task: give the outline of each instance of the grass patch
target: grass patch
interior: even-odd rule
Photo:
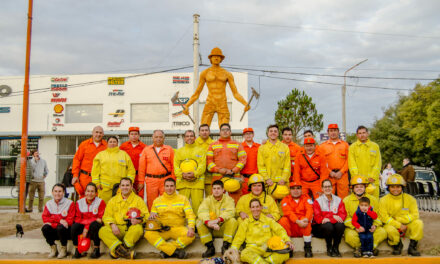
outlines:
[[[0,198],[0,206],[18,206],[18,199],[16,198]],[[34,203],[33,201],[34,206],[38,206],[38,198],[34,198]],[[44,201],[44,205],[49,199],[50,201],[51,197],[45,197]],[[26,203],[27,204],[28,200]]]

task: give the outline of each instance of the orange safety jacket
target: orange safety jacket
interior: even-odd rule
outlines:
[[[242,144],[236,141],[229,138],[225,139],[220,138],[219,140],[214,142],[208,147],[207,158],[207,169],[211,172],[218,174],[219,168],[224,168],[231,169],[235,174],[239,174],[241,170],[242,170],[246,163],[247,157],[246,153],[243,148]]]
[[[319,153],[315,152],[310,159],[310,157],[302,151],[298,153],[295,159],[294,172],[294,181],[299,182],[303,181],[313,183],[311,182],[315,182],[320,185],[322,181],[328,178],[329,172],[325,158]],[[313,169],[308,165],[307,160],[313,168]],[[319,177],[314,173],[316,172],[320,175]]]
[[[72,174],[74,178],[79,177],[80,171],[85,171],[91,178],[91,172],[93,165],[93,161],[96,155],[107,148],[107,143],[105,140],[101,140],[100,145],[96,146],[92,138],[85,140],[79,145],[77,150],[73,159],[72,168]]]
[[[242,141],[242,145],[247,155],[246,163],[243,169],[241,170],[241,174],[247,175],[251,175],[257,173],[258,173],[257,159],[258,155],[258,150],[260,146],[260,144],[255,142],[249,147],[247,143]]]
[[[335,145],[331,140],[324,141],[320,146],[320,151],[324,156],[326,160],[330,171],[335,170],[340,170],[345,175],[348,171],[348,151],[349,147],[348,143],[340,139],[339,139]]]
[[[146,146],[147,145],[140,141],[139,142],[134,148],[130,141],[125,141],[127,142],[122,143],[119,149],[125,151],[130,157],[136,171],[136,175],[135,182],[140,182],[142,181],[141,176],[140,178],[138,174],[139,166],[139,162],[141,154],[143,150]]]
[[[311,223],[313,216],[313,203],[307,194],[302,194],[297,201],[290,195],[289,195],[282,199],[281,204],[282,209],[283,213],[283,216],[287,217],[290,221],[294,223],[298,220],[303,220],[301,219],[307,218]]]
[[[162,145],[162,146],[157,154],[167,169],[164,168],[158,159],[154,151],[154,145],[149,145],[144,148],[141,155],[139,162],[138,178],[140,179],[140,183],[143,184],[146,176],[152,176],[150,175],[158,176],[160,175],[164,177],[167,175],[167,170],[170,176],[171,174],[173,178],[175,178],[174,173],[174,169],[173,165],[174,161],[174,151],[171,146],[166,145]]]

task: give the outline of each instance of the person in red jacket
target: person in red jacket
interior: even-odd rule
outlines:
[[[244,177],[244,181],[242,184],[242,195],[249,194],[248,185],[249,177],[254,174],[258,173],[258,169],[257,162],[258,151],[260,144],[253,141],[254,135],[254,130],[251,128],[244,128],[243,131],[243,135],[244,141],[241,143],[247,155],[246,163],[240,173]]]
[[[56,257],[60,259],[67,256],[67,242],[70,236],[70,230],[75,214],[75,207],[73,201],[66,198],[64,196],[66,189],[63,184],[58,183],[53,186],[52,191],[53,199],[49,200],[46,204],[42,214],[43,226],[41,230],[48,244],[50,245],[51,249],[50,253],[48,257],[52,258]],[[61,246],[59,254],[54,240],[60,240]]]
[[[140,196],[144,197],[143,185],[144,179],[140,177],[138,172],[139,168],[139,162],[141,154],[143,150],[147,145],[140,141],[140,131],[139,127],[130,127],[128,137],[129,135],[129,140],[121,144],[119,148],[120,150],[124,150],[130,157],[136,171],[136,174],[133,186],[134,191]]]
[[[321,186],[322,181],[328,178],[329,172],[327,165],[327,161],[323,155],[316,151],[315,140],[309,136],[308,138],[304,138],[304,150],[297,154],[295,159],[294,172],[294,181],[301,183],[303,193],[307,195],[311,191],[315,199],[319,197],[322,193]]]
[[[316,199],[313,204],[314,216],[312,226],[312,232],[315,237],[321,238],[325,238],[327,249],[327,255],[333,257],[342,257],[339,251],[339,247],[345,228],[344,221],[347,215],[344,204],[341,198],[333,194],[332,180],[327,179],[322,182],[323,195]]]
[[[283,217],[278,221],[285,229],[290,237],[303,237],[304,241],[304,247],[305,257],[308,258],[313,257],[311,243],[311,229],[312,231],[311,224],[313,216],[313,212],[312,201],[308,195],[302,193],[302,188],[300,182],[290,182],[290,194],[281,200],[281,205],[283,213]]]
[[[105,207],[105,202],[97,196],[98,191],[97,186],[93,183],[89,183],[86,187],[85,193],[85,197],[77,201],[75,208],[75,214],[74,223],[71,228],[72,240],[75,250],[73,257],[75,258],[79,258],[82,256],[78,249],[78,237],[80,234],[84,238],[89,237],[94,243],[94,248],[90,258],[100,258],[100,239],[98,235],[99,230],[102,226],[102,217],[104,213]]]

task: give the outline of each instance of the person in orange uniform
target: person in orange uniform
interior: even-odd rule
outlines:
[[[314,134],[312,130],[305,130],[303,134],[303,138],[305,139],[306,138],[311,138],[315,139],[315,138]],[[315,147],[315,152],[318,153],[319,153],[320,149],[320,147],[321,146],[317,145]],[[304,147],[301,148],[304,150]]]
[[[307,194],[303,194],[302,190],[301,183],[297,181],[289,183],[290,189],[290,195],[286,196],[281,202],[281,205],[283,213],[283,217],[278,221],[285,229],[290,237],[303,237],[304,241],[304,247],[305,257],[309,258],[313,256],[312,252],[311,241],[311,224],[313,216],[313,202]]]
[[[164,192],[164,180],[171,177],[175,179],[173,163],[174,159],[174,151],[171,146],[164,145],[165,136],[163,130],[155,130],[153,133],[153,144],[145,147],[142,152],[139,163],[139,172],[138,170],[139,178],[143,181],[140,183],[142,186],[146,185],[147,202],[148,208],[151,212],[151,208],[155,199]]]
[[[84,197],[87,184],[92,181],[91,174],[94,159],[97,154],[107,148],[107,142],[103,140],[104,132],[102,126],[97,126],[93,128],[92,134],[92,138],[86,140],[81,143],[78,148],[73,159],[72,168],[72,172],[73,176],[72,181],[72,185],[74,185],[76,191],[79,195],[81,199]]]
[[[243,135],[244,141],[241,143],[247,155],[246,163],[244,167],[241,171],[241,175],[244,177],[244,181],[242,184],[242,195],[249,193],[248,186],[247,184],[250,176],[254,174],[258,173],[257,159],[258,155],[258,151],[260,144],[253,141],[254,135],[254,130],[251,128],[244,128],[243,131]]]
[[[221,180],[224,176],[233,177],[240,181],[243,181],[240,171],[242,170],[246,163],[247,155],[240,143],[231,139],[231,128],[229,124],[225,123],[220,126],[220,138],[209,146],[207,154],[207,169],[213,173],[212,181]],[[228,194],[233,198],[236,203],[242,194],[241,187],[238,191]]]
[[[133,188],[139,196],[144,197],[143,184],[142,185],[143,180],[139,176],[138,169],[139,171],[139,161],[142,151],[147,145],[140,141],[140,131],[139,127],[130,127],[128,135],[129,136],[129,140],[121,144],[120,149],[125,151],[130,157],[135,168],[136,172]]]
[[[304,151],[298,153],[295,159],[294,172],[294,181],[301,183],[303,193],[307,194],[311,191],[314,198],[318,198],[322,194],[321,185],[322,181],[328,178],[329,172],[327,167],[327,163],[324,156],[319,153],[315,151],[315,140],[309,136],[308,138],[304,138]]]
[[[289,127],[285,127],[282,131],[282,139],[283,137],[282,143],[286,144],[289,147],[291,164],[291,176],[289,180],[289,181],[293,181],[293,176],[295,160],[296,155],[300,152],[302,148],[299,145],[292,141],[293,137],[293,133],[291,128]]]
[[[199,136],[195,141],[196,146],[203,148],[206,152],[208,149],[209,145],[213,142],[212,138],[210,136],[210,129],[209,125],[205,124],[201,124],[199,127]],[[205,197],[206,197],[212,194],[211,191],[212,185],[211,187],[212,181],[212,174],[206,170],[204,175],[205,179]]]
[[[337,124],[329,124],[327,132],[329,136],[329,140],[323,142],[320,146],[321,153],[323,154],[327,162],[329,171],[329,178],[332,183],[333,187],[333,194],[337,193],[337,195],[342,199],[347,196],[349,192],[348,169],[348,151],[349,147],[348,143],[344,141],[339,138],[339,129]]]

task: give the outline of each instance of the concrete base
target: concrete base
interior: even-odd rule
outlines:
[[[15,235],[6,237],[0,239],[0,254],[49,254],[50,248],[42,236],[40,228],[32,231],[25,232],[24,238],[16,238]],[[136,246],[136,252],[140,254],[149,256],[152,254],[157,254],[160,252],[151,245],[142,237]],[[198,238],[193,243],[186,248],[187,252],[192,256],[196,257],[200,256],[207,248],[202,244]],[[312,249],[314,253],[325,253],[326,251],[325,239],[312,238]],[[292,238],[295,248],[295,252],[304,252],[303,246],[304,244],[302,238]],[[346,244],[343,239],[339,248],[341,253],[350,253],[354,250]],[[379,247],[380,252],[389,254],[393,249],[384,242],[383,241]],[[217,251],[221,253],[222,239],[216,239],[214,243]],[[101,242],[101,252],[108,252],[108,248]],[[403,239],[404,247],[405,252],[409,243],[409,239]],[[70,240],[68,246],[69,252],[73,252],[73,246]]]

